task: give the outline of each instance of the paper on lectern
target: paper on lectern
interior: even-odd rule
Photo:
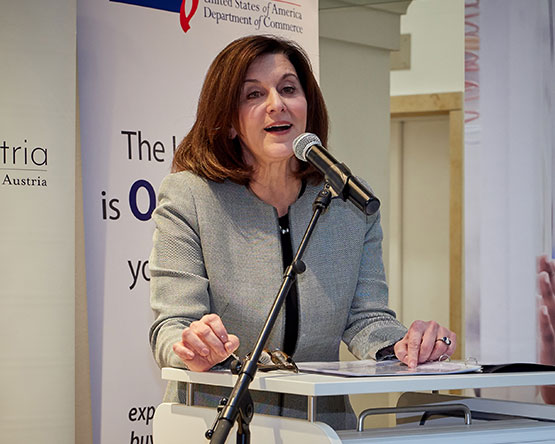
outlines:
[[[366,376],[394,376],[448,374],[475,372],[482,370],[480,365],[468,363],[464,361],[439,361],[429,362],[419,365],[415,368],[410,368],[398,360],[391,360],[378,362],[374,360],[360,360],[356,361],[311,362],[306,362],[296,363],[301,372],[312,373],[329,374],[341,376],[361,377]]]

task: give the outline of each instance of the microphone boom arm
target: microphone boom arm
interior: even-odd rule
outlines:
[[[301,259],[320,216],[328,207],[334,195],[331,185],[326,182],[323,188],[318,194],[313,203],[313,214],[295,255],[292,264],[285,270],[282,283],[265,323],[253,350],[247,357],[239,369],[238,379],[229,397],[229,401],[221,402],[218,416],[215,421],[215,426],[206,432],[211,444],[224,444],[236,420],[238,423],[237,444],[250,444],[250,431],[248,426],[252,419],[254,411],[253,402],[249,392],[249,386],[256,374],[258,361],[277,318],[280,310],[291,287],[297,276],[305,271],[306,267]]]

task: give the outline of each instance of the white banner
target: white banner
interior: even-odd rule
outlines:
[[[169,173],[174,149],[193,123],[199,91],[207,68],[217,53],[231,41],[240,36],[259,33],[274,33],[297,41],[309,52],[314,66],[318,66],[317,0],[295,3],[282,0],[186,0],[152,0],[120,1],[78,0],[78,52],[79,90],[83,175],[91,377],[94,442],[108,444],[128,443],[141,444],[152,443],[151,427],[154,408],[161,400],[164,385],[150,352],[148,330],[153,318],[149,305],[149,284],[148,263],[153,227],[150,216],[156,202],[155,194],[162,177]]]
[[[76,0],[52,0],[46,8],[42,0],[20,0],[0,3],[0,51],[2,63],[0,79],[0,249],[2,256],[0,271],[0,333],[1,341],[0,366],[0,442],[12,444],[42,443],[49,444],[69,444],[74,442],[74,406],[75,196],[75,121]]]
[[[555,116],[555,71],[553,45],[553,8],[543,0],[466,0],[466,17],[465,172],[466,326],[466,354],[485,362],[537,361],[537,345],[536,256],[551,249],[551,229],[552,151],[555,144],[554,120]]]

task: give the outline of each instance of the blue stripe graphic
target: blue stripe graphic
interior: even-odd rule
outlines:
[[[111,0],[109,1],[128,4],[134,5],[173,12],[179,13],[181,5],[181,0]]]

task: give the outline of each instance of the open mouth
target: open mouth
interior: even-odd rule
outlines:
[[[290,129],[292,126],[292,124],[281,124],[279,125],[272,125],[265,128],[264,129],[265,131],[270,132],[275,132],[284,131]]]

